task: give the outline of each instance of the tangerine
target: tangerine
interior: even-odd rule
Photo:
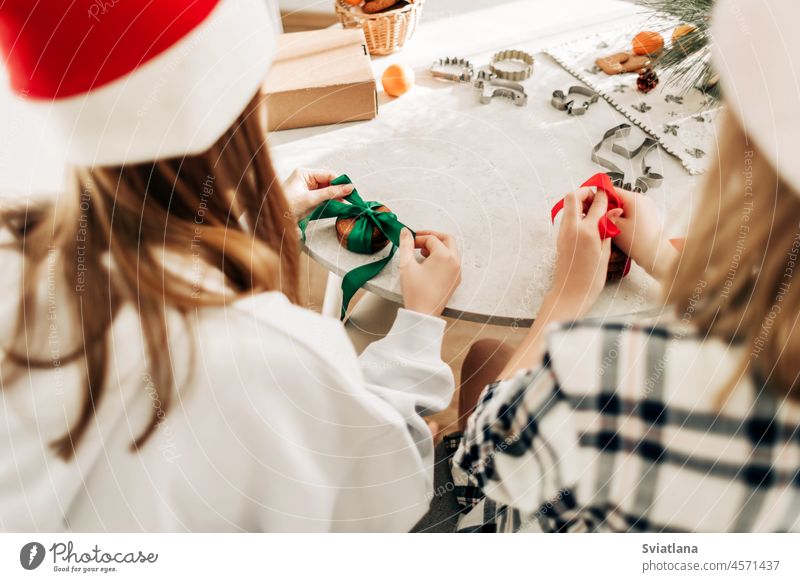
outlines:
[[[633,52],[638,55],[653,55],[658,53],[664,48],[664,39],[658,32],[648,31],[644,31],[637,34],[634,38],[632,44]]]
[[[394,64],[387,67],[382,76],[382,84],[385,92],[389,95],[394,97],[398,97],[409,91],[413,86],[415,81],[415,77],[413,69],[407,65],[399,64]]]

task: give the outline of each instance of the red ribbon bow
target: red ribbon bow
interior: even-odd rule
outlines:
[[[613,238],[620,234],[619,228],[611,222],[607,215],[608,211],[618,208],[623,208],[622,200],[616,192],[610,177],[604,173],[599,173],[594,175],[582,184],[580,187],[594,187],[605,192],[607,196],[607,209],[598,222],[598,228],[601,240],[609,238]],[[555,204],[551,210],[551,218],[554,223],[557,214],[564,208],[564,200],[563,198]],[[624,267],[623,276],[627,275],[630,269],[630,259],[628,259]],[[584,214],[588,211],[590,204],[585,201],[583,210]]]

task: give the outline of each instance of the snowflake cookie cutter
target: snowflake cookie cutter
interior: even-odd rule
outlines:
[[[595,103],[599,100],[599,94],[596,92],[584,86],[575,85],[570,87],[566,94],[561,90],[557,90],[553,92],[551,100],[551,105],[558,110],[562,111],[566,111],[568,115],[578,116],[586,113],[591,105]],[[576,100],[570,97],[574,95],[580,95],[586,98],[580,105],[576,105]]]
[[[659,187],[663,181],[663,176],[653,171],[647,163],[647,156],[659,143],[651,137],[646,137],[639,146],[631,150],[618,143],[612,143],[611,151],[616,154],[626,159],[632,160],[641,155],[641,174],[635,178],[633,189],[630,182],[625,182],[625,172],[613,162],[603,157],[599,153],[605,143],[610,140],[615,141],[629,136],[631,129],[631,125],[624,123],[610,129],[604,133],[603,138],[592,148],[591,160],[606,169],[608,174],[615,186],[641,193],[646,193],[649,189]]]
[[[474,74],[474,70],[473,66],[469,60],[457,57],[446,57],[434,61],[430,68],[430,72],[433,77],[460,83],[468,83],[472,81]]]

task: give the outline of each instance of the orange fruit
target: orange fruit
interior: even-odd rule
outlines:
[[[664,48],[664,39],[659,33],[651,31],[644,31],[637,34],[634,38],[632,44],[633,52],[638,55],[653,55],[658,53]]]
[[[387,94],[394,97],[398,97],[404,94],[413,87],[415,79],[414,71],[407,65],[395,64],[389,66],[384,72],[381,79],[384,90]]]
[[[681,37],[696,30],[694,26],[685,23],[677,26],[674,30],[671,37],[673,44]]]
[[[679,47],[685,51],[685,48],[681,44],[680,38],[684,36],[695,31],[696,29],[695,27],[689,24],[681,24],[675,28],[672,34],[671,40],[673,45]]]
[[[357,6],[361,4],[363,0],[344,0],[345,2],[351,6]]]

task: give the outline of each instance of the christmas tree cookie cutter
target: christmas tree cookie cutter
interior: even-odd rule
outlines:
[[[631,150],[618,143],[612,143],[611,151],[616,154],[627,159],[631,160],[641,156],[641,174],[637,176],[631,188],[631,182],[625,182],[625,171],[611,161],[598,154],[608,140],[615,141],[627,137],[631,130],[631,125],[624,123],[607,130],[600,142],[593,147],[591,157],[592,161],[607,169],[607,173],[615,186],[641,193],[646,193],[649,189],[659,187],[663,181],[663,176],[653,171],[647,163],[647,156],[653,149],[657,148],[658,142],[650,137],[646,137],[639,146]]]
[[[511,49],[501,51],[492,56],[489,67],[492,73],[500,79],[517,82],[526,80],[530,78],[533,72],[534,58],[531,54],[521,50]],[[516,70],[510,70],[506,67],[500,66],[503,63],[513,64]]]
[[[569,87],[566,95],[562,90],[557,90],[553,92],[551,100],[551,105],[561,111],[566,111],[568,115],[580,116],[586,113],[591,105],[595,103],[599,100],[599,94],[596,92],[584,86],[577,85]],[[576,105],[576,100],[570,97],[574,95],[580,95],[587,98],[580,105]]]
[[[464,83],[468,83],[472,81],[474,74],[474,68],[469,60],[457,57],[447,57],[434,61],[430,68],[430,72],[433,77],[455,82]]]
[[[493,72],[485,70],[480,70],[474,84],[475,88],[481,91],[480,101],[484,104],[490,103],[493,98],[497,97],[509,99],[517,106],[522,106],[526,105],[528,96],[523,86],[519,83],[496,78]]]

